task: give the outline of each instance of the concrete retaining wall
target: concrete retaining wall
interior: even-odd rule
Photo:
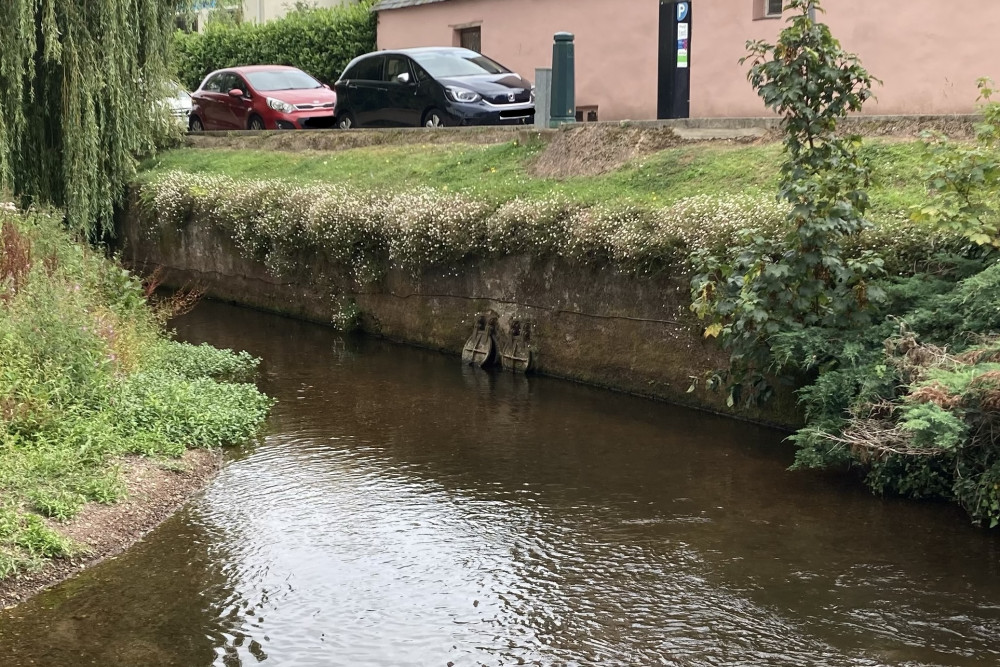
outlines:
[[[124,260],[143,270],[162,266],[167,287],[194,285],[205,288],[206,296],[322,323],[331,323],[351,300],[361,309],[363,330],[372,334],[457,355],[471,334],[478,314],[492,311],[498,318],[501,344],[514,320],[531,323],[538,372],[709,410],[726,412],[723,396],[700,387],[689,394],[692,377],[725,366],[725,355],[714,343],[703,339],[700,328],[688,311],[687,280],[669,275],[645,276],[623,275],[608,267],[572,264],[560,259],[540,260],[518,255],[491,261],[466,261],[462,265],[427,271],[417,276],[394,269],[375,285],[358,286],[324,256],[304,251],[293,274],[275,277],[259,262],[242,257],[227,232],[197,219],[178,229],[159,229],[134,211],[121,219],[119,233]],[[790,393],[770,402],[764,411],[746,410],[733,415],[775,425],[790,425],[800,421]]]

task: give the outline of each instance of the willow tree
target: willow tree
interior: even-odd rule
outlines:
[[[70,225],[86,233],[108,228],[115,206],[136,169],[136,156],[151,149],[158,130],[162,130],[163,113],[158,102],[164,94],[167,68],[167,54],[176,11],[190,0],[0,0],[0,191],[7,190],[26,203],[48,203],[63,207]]]

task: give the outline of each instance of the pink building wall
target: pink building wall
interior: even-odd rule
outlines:
[[[385,11],[379,13],[378,45],[380,49],[453,44],[456,27],[481,24],[483,52],[532,80],[536,67],[550,67],[552,34],[564,30],[576,34],[577,105],[599,105],[600,120],[653,119],[657,111],[659,16],[659,0],[452,0]],[[858,53],[867,69],[885,83],[876,89],[877,101],[867,104],[867,114],[969,113],[975,109],[976,79],[981,76],[1000,77],[1000,0],[968,0],[950,3],[939,0],[825,0],[826,14],[820,16],[847,49]],[[691,117],[733,117],[765,115],[765,110],[745,79],[746,68],[738,64],[748,39],[774,39],[785,21],[773,19],[753,20],[754,0],[692,0]]]
[[[922,114],[967,113],[974,111],[977,94],[975,80],[983,75],[1000,79],[1000,0],[966,0],[962,2],[942,2],[938,0],[825,0],[826,13],[818,15],[847,50],[858,54],[864,66],[884,84],[875,89],[877,100],[866,104],[866,114]],[[691,117],[730,116],[759,116],[764,112],[753,90],[746,84],[745,69],[738,64],[748,38],[774,40],[786,22],[774,19],[752,20],[752,0],[692,0],[693,20]]]
[[[537,67],[551,67],[553,34],[560,31],[575,33],[576,73],[576,100],[578,106],[599,105],[600,119],[655,118],[657,97],[658,25],[658,0],[451,0],[412,7],[379,12],[378,49],[452,45],[456,26],[481,23],[483,53],[532,81]]]

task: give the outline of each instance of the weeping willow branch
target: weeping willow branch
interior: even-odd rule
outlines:
[[[167,55],[176,12],[189,4],[190,0],[1,0],[0,9],[0,190],[10,190],[25,204],[40,202],[64,207],[69,224],[81,232],[92,233],[110,229],[114,206],[121,201],[126,183],[134,176],[137,157],[153,149],[155,136],[163,130],[165,113],[158,101],[164,98],[167,75]]]

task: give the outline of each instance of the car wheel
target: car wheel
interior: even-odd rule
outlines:
[[[444,115],[436,109],[432,109],[426,113],[422,124],[426,127],[433,128],[443,127],[446,125]]]
[[[189,123],[189,131],[194,132],[204,132],[204,127],[202,121],[196,116],[191,116]]]
[[[248,127],[249,130],[254,131],[260,131],[265,129],[265,125],[263,120],[258,116],[255,115],[250,117]]]
[[[337,124],[338,128],[347,130],[356,128],[356,123],[354,118],[352,114],[348,112],[339,117]]]

